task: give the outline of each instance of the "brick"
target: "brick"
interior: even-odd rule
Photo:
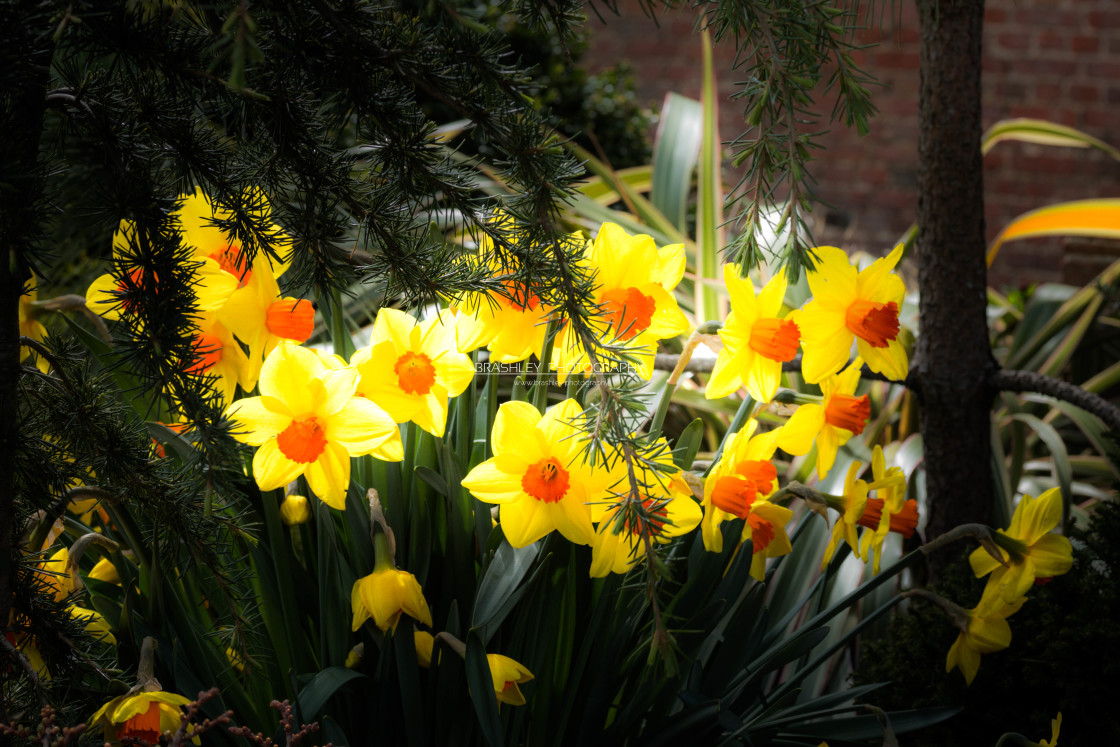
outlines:
[[[1009,50],[1019,51],[1028,49],[1030,45],[1030,37],[1025,33],[1001,33],[996,38],[998,45],[1003,48]]]
[[[1071,40],[1071,48],[1074,52],[1081,53],[1094,53],[1098,51],[1100,46],[1100,41],[1098,37],[1094,36],[1074,36]]]
[[[1100,96],[1100,91],[1096,86],[1080,85],[1071,85],[1070,94],[1073,101],[1084,103],[1090,103],[1099,100]]]
[[[1039,83],[1035,89],[1037,97],[1043,101],[1053,101],[1059,98],[1062,94],[1062,86],[1052,83]]]
[[[920,68],[920,55],[916,52],[907,52],[899,50],[891,50],[887,51],[881,51],[874,55],[875,63],[886,68],[896,68],[916,70]]]
[[[1007,20],[1007,14],[1004,10],[989,6],[985,8],[984,21],[986,25],[992,25],[1004,22]]]
[[[1086,71],[1089,76],[1095,78],[1102,78],[1115,79],[1120,78],[1120,62],[1090,62],[1087,66]]]
[[[1045,50],[1058,50],[1066,48],[1067,42],[1065,37],[1052,32],[1043,32],[1037,36],[1039,48]]]

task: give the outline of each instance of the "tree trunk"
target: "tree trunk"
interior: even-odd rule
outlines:
[[[0,10],[0,65],[4,68],[0,85],[0,103],[3,107],[0,123],[0,187],[4,194],[0,212],[0,389],[0,634],[7,628],[13,590],[14,573],[19,551],[12,543],[19,529],[14,526],[15,454],[19,431],[17,400],[20,359],[18,304],[24,282],[30,275],[27,253],[39,229],[41,215],[37,209],[42,185],[38,165],[39,141],[43,125],[49,65],[52,50],[50,32],[43,33],[43,25],[30,18],[43,12],[36,2],[26,2]],[[7,719],[5,704],[0,700],[0,723]]]
[[[921,43],[918,236],[920,297],[920,331],[917,356],[923,400],[921,411],[928,495],[928,535],[934,537],[963,522],[990,522],[993,500],[990,460],[990,412],[994,394],[989,381],[996,364],[990,353],[986,313],[985,231],[981,150],[981,59],[984,0],[916,0],[920,15]],[[952,557],[944,553],[931,559],[934,572]]]

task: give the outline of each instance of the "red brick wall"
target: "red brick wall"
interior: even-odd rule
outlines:
[[[985,126],[1010,117],[1040,117],[1072,126],[1120,147],[1120,2],[1116,0],[987,0],[983,86]],[[832,129],[821,141],[826,147],[810,167],[817,181],[817,195],[823,203],[814,213],[816,241],[880,252],[889,247],[911,222],[916,206],[919,37],[915,10],[910,2],[899,4],[899,18],[885,17],[873,20],[866,37],[880,44],[856,54],[859,61],[883,85],[872,92],[879,113],[864,139],[840,124],[828,125],[831,100],[821,96],[822,127]],[[1002,142],[985,159],[985,184],[989,238],[1017,214],[1057,201],[1120,196],[1120,163],[1099,152]],[[700,39],[693,32],[695,14],[691,10],[663,14],[656,25],[643,15],[636,0],[621,0],[621,17],[606,15],[606,26],[590,18],[591,44],[584,61],[594,71],[626,58],[635,69],[640,96],[657,110],[665,93],[672,90],[699,99]],[[1007,243],[992,269],[993,285],[1058,280],[1063,278],[1063,242],[1054,238]],[[731,69],[734,51],[728,41],[717,47],[721,132],[725,142],[742,132],[742,111],[737,102],[726,100],[741,75]]]

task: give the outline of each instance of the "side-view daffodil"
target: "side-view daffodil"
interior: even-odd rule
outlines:
[[[855,556],[860,557],[859,537],[856,528],[864,513],[868,495],[868,485],[866,481],[856,478],[862,466],[861,462],[853,462],[846,475],[842,498],[836,508],[841,513],[834,523],[830,539],[826,546],[822,560],[821,568],[824,569],[832,558],[840,540],[846,541]]]
[[[470,383],[475,373],[474,365],[469,356],[459,352],[454,321],[449,315],[439,315],[421,323],[404,311],[383,307],[377,314],[369,346],[355,352],[351,359],[351,365],[360,375],[359,394],[378,404],[398,423],[411,421],[435,436],[442,436],[445,428],[449,397],[460,395]]]
[[[879,573],[880,569],[883,544],[889,532],[895,531],[908,539],[916,529],[918,517],[916,500],[905,501],[906,479],[901,468],[894,466],[887,468],[881,447],[876,444],[873,450],[872,467],[873,479],[867,490],[875,492],[876,498],[867,498],[863,513],[856,523],[872,530],[864,532],[860,541],[860,557],[865,558],[873,556],[873,574]]]
[[[787,284],[784,273],[776,274],[757,295],[749,278],[740,277],[739,265],[724,265],[724,278],[730,299],[731,311],[719,335],[723,343],[705,393],[706,399],[724,398],[744,385],[755,400],[766,403],[772,400],[781,380],[782,363],[795,359],[799,348],[800,332],[795,322],[780,317]]]
[[[855,391],[859,383],[862,361],[858,357],[850,366],[838,375],[828,377],[820,382],[823,398],[822,404],[802,404],[781,429],[777,447],[788,453],[799,456],[809,453],[815,439],[817,447],[816,471],[819,479],[823,479],[834,463],[839,448],[853,436],[861,434],[870,415],[870,402],[867,395],[856,396]]]
[[[571,421],[583,413],[575,400],[567,400],[549,409],[543,416],[532,404],[516,401],[506,402],[499,408],[492,431],[494,457],[476,466],[461,482],[480,501],[500,505],[499,521],[507,540],[515,547],[526,547],[555,529],[576,544],[592,544],[594,533],[589,503],[609,500],[609,490],[617,479],[602,465],[593,467],[584,461],[579,430]]]
[[[1011,630],[1006,618],[1018,611],[1025,601],[1025,597],[1020,597],[1013,603],[1006,603],[992,587],[986,587],[979,604],[967,613],[966,625],[948,652],[946,664],[946,674],[959,666],[967,684],[971,684],[978,672],[981,654],[992,653],[1008,647],[1011,641]]]
[[[515,660],[499,654],[487,654],[487,659],[493,681],[495,694],[499,703],[506,703],[512,705],[524,705],[526,701],[524,696],[520,690],[519,685],[532,680],[533,676],[529,670]]]
[[[119,744],[125,738],[143,740],[151,744],[159,744],[161,735],[178,729],[181,722],[181,707],[190,704],[190,700],[184,696],[162,691],[152,691],[124,695],[114,698],[101,707],[90,719],[91,725],[101,725],[104,740]],[[199,744],[200,740],[195,736],[194,743]]]
[[[351,599],[353,613],[352,630],[357,631],[366,620],[372,618],[375,624],[383,633],[395,630],[402,614],[406,614],[429,627],[433,624],[431,613],[419,583],[413,574],[396,568],[386,535],[378,532],[374,537],[375,565],[372,573],[355,581],[352,588]]]
[[[332,507],[343,510],[350,477],[350,457],[370,454],[389,462],[403,459],[403,448],[398,428],[391,418],[373,402],[356,395],[359,374],[351,369],[329,369],[314,352],[284,341],[265,361],[259,381],[260,396],[237,400],[227,410],[225,415],[238,425],[232,436],[241,441],[259,447],[253,459],[253,476],[262,490],[278,489],[304,474],[313,493]]]
[[[906,352],[899,340],[899,314],[905,293],[903,281],[891,272],[902,257],[901,243],[888,256],[878,259],[862,272],[852,265],[844,251],[835,247],[819,247],[812,250],[820,260],[815,270],[808,273],[808,282],[814,298],[793,316],[801,330],[803,353],[801,370],[806,383],[817,383],[841,370],[849,361],[852,342],[856,341],[859,356],[864,359],[871,370],[898,381],[906,378],[909,364]]]
[[[766,560],[789,553],[792,548],[785,528],[793,512],[768,500],[778,487],[777,471],[772,461],[779,431],[756,433],[758,422],[752,419],[728,440],[720,460],[711,470],[704,483],[704,515],[701,525],[703,541],[708,551],[721,552],[723,547],[722,523],[733,518],[744,519],[741,541],[752,540],[752,554],[751,576],[759,580],[764,577]]]
[[[650,379],[658,341],[688,332],[689,325],[671,292],[682,279],[685,267],[685,251],[682,243],[658,248],[652,238],[646,235],[631,236],[617,224],[605,222],[584,256],[585,265],[594,275],[595,288],[591,299],[601,312],[593,324],[600,339],[619,342],[637,361],[639,375],[644,379]],[[558,333],[552,360],[561,383],[570,375],[586,370],[590,363],[587,349],[568,322]]]
[[[1062,519],[1062,497],[1059,488],[1051,488],[1036,499],[1025,494],[1016,508],[1009,527],[1005,530],[998,530],[993,538],[1003,557],[1004,565],[983,548],[979,548],[970,555],[970,564],[977,578],[992,572],[987,586],[996,588],[1003,601],[1009,604],[1024,596],[1038,578],[1047,578],[1066,573],[1072,566],[1072,549],[1069,539],[1061,535],[1050,533]]]

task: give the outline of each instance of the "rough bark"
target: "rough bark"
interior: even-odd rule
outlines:
[[[920,293],[920,331],[917,356],[923,401],[921,412],[929,506],[927,531],[933,537],[963,523],[988,523],[992,517],[993,497],[990,464],[990,414],[994,391],[990,382],[996,365],[990,353],[986,315],[985,233],[981,150],[981,58],[984,0],[917,0],[922,38],[920,99],[918,240]]]
[[[38,2],[24,2],[0,10],[0,64],[5,66],[0,102],[3,108],[0,123],[0,189],[3,193],[3,202],[0,206],[0,375],[0,631],[7,627],[10,608],[15,561],[14,535],[15,447],[19,435],[17,402],[20,348],[19,342],[18,305],[24,280],[29,276],[27,256],[31,242],[38,232],[39,218],[36,208],[41,189],[38,161],[40,136],[42,131],[51,47],[49,34],[28,19],[38,8]],[[0,701],[0,721],[5,721],[4,704]]]

